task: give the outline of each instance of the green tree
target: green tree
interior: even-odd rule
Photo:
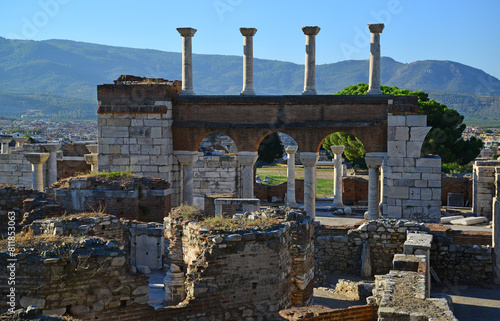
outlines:
[[[270,134],[264,138],[259,147],[258,152],[258,162],[274,163],[276,159],[283,157],[284,151],[284,147],[279,137],[278,133],[275,132]]]
[[[390,87],[382,85],[381,88],[383,94],[390,95],[416,95],[418,98],[419,110],[419,114],[423,115],[427,115],[427,125],[432,127],[425,140],[422,147],[423,154],[435,154],[440,156],[443,163],[449,163],[456,162],[462,165],[467,164],[478,156],[484,143],[479,139],[473,138],[466,140],[461,137],[466,126],[463,122],[464,116],[460,115],[457,111],[443,104],[428,98],[428,94],[420,90],[414,91],[406,89],[400,89],[394,86]],[[368,84],[364,83],[359,84],[346,87],[341,91],[337,92],[338,95],[365,95],[368,89]]]
[[[345,146],[343,157],[347,160],[351,162],[357,159],[365,157],[366,152],[364,146],[358,138],[351,134],[344,132],[337,132],[330,135],[323,141],[322,146],[327,151],[334,156],[331,150],[331,146],[341,145]]]

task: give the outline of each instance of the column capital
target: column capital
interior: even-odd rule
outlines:
[[[193,37],[197,31],[198,30],[193,28],[187,27],[185,28],[177,28],[177,30],[182,37]]]
[[[256,34],[257,30],[256,28],[239,28],[240,31],[242,35],[246,37],[250,36],[254,36]]]
[[[381,153],[375,152],[373,153],[366,153],[365,157],[365,161],[368,167],[375,168],[380,167],[382,164],[387,154],[388,153]]]
[[[316,165],[319,158],[319,153],[311,152],[301,152],[300,155],[300,160],[305,167],[313,167]]]
[[[61,146],[61,144],[57,143],[50,143],[48,144],[41,144],[41,147],[46,150],[45,151],[50,153],[51,152],[56,152]]]
[[[23,155],[31,164],[42,164],[46,162],[50,155],[50,153],[28,153]]]
[[[382,33],[383,30],[385,26],[383,23],[378,23],[380,24],[369,24],[367,25],[371,33]]]
[[[1,144],[5,144],[9,143],[14,139],[11,137],[0,137],[0,142]]]
[[[295,154],[297,152],[298,148],[298,146],[290,145],[285,147],[285,150],[287,154]]]
[[[87,150],[92,154],[98,154],[98,144],[88,144],[90,145],[86,145]]]
[[[310,35],[314,36],[317,35],[320,31],[321,30],[320,27],[316,26],[304,26],[303,28],[302,26],[302,31],[303,31],[305,35],[312,36]]]
[[[98,163],[98,154],[91,153],[93,154],[86,154],[85,153],[84,158],[87,164],[94,165]]]
[[[193,166],[194,164],[198,159],[198,152],[196,151],[187,151],[181,150],[179,151],[174,151],[174,154],[181,165],[186,166]]]
[[[17,142],[15,143],[22,144],[26,143],[29,139],[29,137],[16,137],[13,139]]]
[[[238,152],[237,159],[242,165],[247,166],[253,166],[256,162],[258,158],[258,152],[242,151],[243,152]]]
[[[345,146],[341,145],[333,145],[332,144],[331,149],[334,154],[342,154],[344,152],[345,148]]]

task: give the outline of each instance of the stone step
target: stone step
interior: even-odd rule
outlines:
[[[442,217],[441,220],[441,224],[446,224],[451,222],[451,221],[465,218],[464,216],[460,215],[455,215],[457,216]]]
[[[488,222],[488,218],[484,217],[467,217],[469,218],[465,218],[451,221],[450,223],[454,225],[474,225]]]

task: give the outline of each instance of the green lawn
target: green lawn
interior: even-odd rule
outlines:
[[[284,175],[280,174],[272,174],[269,172],[274,172],[277,170],[281,171],[279,168],[274,167],[270,168],[257,168],[257,175],[258,173],[263,181],[266,176],[274,178],[274,179],[271,185],[278,185],[287,181],[286,168],[284,168]],[[317,197],[333,197],[333,179],[317,179]],[[303,170],[300,171],[297,167],[296,172],[296,178],[304,178]],[[318,171],[324,171],[319,169]],[[324,170],[327,171],[332,171],[330,170]]]

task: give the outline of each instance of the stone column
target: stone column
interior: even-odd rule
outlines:
[[[242,177],[243,175],[242,181],[243,189],[242,198],[254,198],[254,183],[255,179],[254,172],[254,166],[257,160],[258,156],[258,152],[243,151],[238,153],[237,158],[238,162],[243,166]]]
[[[16,143],[15,148],[21,147],[27,142],[29,138],[27,137],[15,137],[14,139]]]
[[[193,88],[192,63],[192,38],[197,30],[193,28],[177,28],[177,30],[183,38],[182,61],[182,88],[181,95],[195,95]]]
[[[337,146],[331,146],[331,149],[334,155],[334,169],[335,173],[334,180],[334,200],[332,206],[334,208],[344,208],[342,190],[342,173],[343,169],[342,160],[342,154],[345,148],[344,146],[341,145]]]
[[[183,301],[186,295],[184,287],[184,274],[177,265],[171,264],[170,270],[166,274],[164,281],[165,303],[166,306],[171,306],[176,305]]]
[[[287,197],[286,202],[289,207],[297,207],[296,199],[295,192],[296,194],[295,185],[295,157],[298,147],[299,146],[286,146],[285,150],[287,154]]]
[[[320,32],[320,28],[316,26],[308,26],[301,28],[306,36],[306,43],[305,66],[305,71],[304,88],[303,95],[316,95],[315,80],[315,36]]]
[[[198,151],[174,151],[174,154],[177,158],[182,167],[183,178],[182,181],[182,197],[181,204],[193,205],[194,192],[193,173],[193,167],[198,158]]]
[[[316,189],[316,180],[315,178],[316,164],[319,158],[319,154],[314,152],[300,152],[300,159],[304,167],[304,209],[308,215],[315,219],[315,211]]]
[[[50,153],[49,159],[48,159],[47,163],[48,169],[47,186],[49,186],[56,182],[57,182],[57,151],[61,146],[62,145],[56,143],[54,144],[45,144],[41,145],[45,150],[46,152]]]
[[[382,94],[380,87],[380,73],[381,75],[380,66],[381,55],[380,46],[380,35],[384,28],[384,24],[368,24],[368,27],[371,33],[370,54],[369,79],[369,89],[367,94],[378,95]]]
[[[366,163],[369,168],[369,180],[368,203],[368,220],[375,220],[379,218],[379,170],[383,162],[384,158],[383,156],[375,155],[369,155],[372,153],[367,153],[365,159]]]
[[[0,138],[1,148],[1,153],[3,154],[7,154],[8,152],[9,146],[8,146],[12,139],[11,137],[6,138],[4,137],[5,138]]]
[[[495,196],[493,199],[493,207],[492,220],[493,224],[492,229],[493,233],[492,238],[492,245],[495,255],[496,260],[495,264],[494,269],[496,276],[494,280],[496,284],[500,284],[500,167],[496,167],[495,172]]]
[[[84,156],[86,163],[91,165],[91,172],[96,173],[98,172],[98,144],[88,144],[90,145],[86,145],[86,147],[89,151],[92,154],[85,154]]]
[[[33,190],[36,190],[42,192],[44,191],[43,166],[42,164],[46,162],[50,155],[49,153],[28,153],[23,156],[32,164],[32,186]]]
[[[253,36],[256,34],[257,30],[256,28],[240,28],[240,32],[244,37],[244,45],[243,68],[243,90],[240,95],[256,95],[253,86]]]

